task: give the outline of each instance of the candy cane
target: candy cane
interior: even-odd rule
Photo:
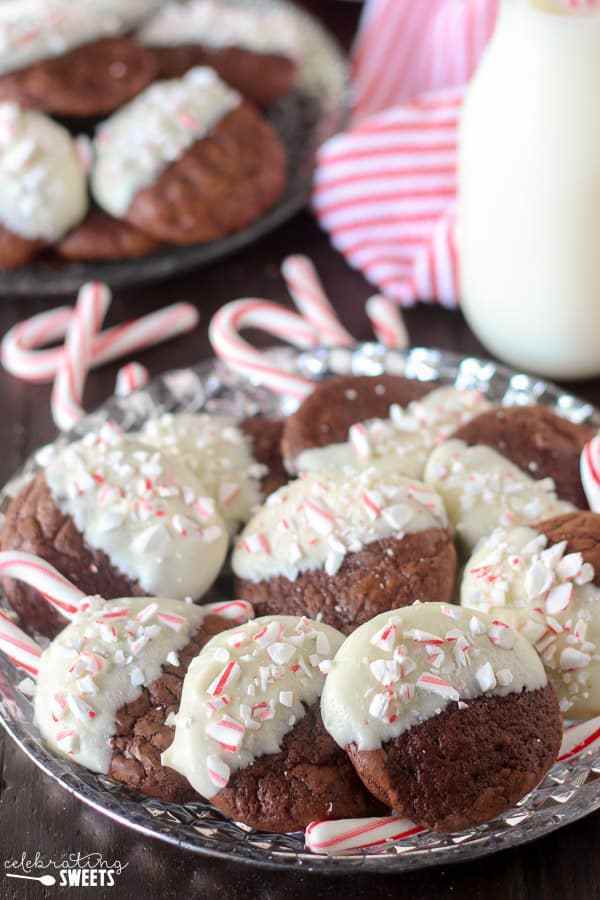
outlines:
[[[580,458],[580,471],[581,479],[584,490],[590,509],[594,512],[600,512],[600,435],[598,435],[585,445]]]
[[[13,623],[7,615],[0,610],[0,650],[14,663],[16,667],[25,671],[34,678],[38,678],[39,664],[39,659],[42,653],[41,649],[35,642]]]
[[[84,414],[81,406],[85,384],[93,355],[93,340],[101,326],[111,301],[111,293],[107,287],[99,283],[85,284],[80,290],[74,314],[69,324],[64,350],[64,355],[57,372],[52,393],[51,408],[55,423],[60,430],[68,431],[78,423]]]
[[[286,281],[288,289],[296,305],[304,317],[314,328],[324,346],[354,346],[355,340],[341,324],[326,294],[312,261],[306,256],[296,255],[286,258],[282,265],[282,273]]]
[[[0,552],[0,576],[9,577],[29,585],[39,591],[47,602],[55,608],[67,619],[72,619],[81,607],[81,603],[86,595],[63,576],[51,565],[46,561],[31,554],[17,551]]]
[[[17,377],[34,382],[48,382],[53,380],[65,355],[64,346],[43,350],[39,348],[64,338],[74,314],[72,307],[60,307],[54,310],[37,315],[16,325],[4,335],[0,351],[0,360],[5,369]],[[93,341],[91,368],[96,368],[124,356],[171,339],[194,329],[200,320],[196,308],[186,303],[178,303],[138,319],[111,328],[96,335]]]
[[[138,362],[131,362],[122,367],[119,371],[117,375],[115,391],[116,396],[123,398],[144,387],[149,383],[150,377],[148,370]]]
[[[312,325],[297,315],[276,304],[264,300],[247,298],[235,301],[224,306],[214,316],[209,327],[209,337],[216,354],[220,357],[234,370],[268,387],[274,392],[291,396],[301,400],[310,394],[314,388],[313,382],[267,361],[263,353],[256,350],[239,335],[239,330],[249,327],[256,327],[304,349],[318,346],[318,336]]]
[[[600,742],[600,717],[596,717],[585,722],[580,723],[565,730],[558,758],[558,762],[564,762],[592,749],[596,748]]]
[[[243,624],[254,618],[254,611],[252,605],[246,601],[240,600],[226,602],[207,604],[203,608],[208,615],[216,615],[226,619],[234,621],[239,624]]]
[[[384,845],[390,842],[403,840],[428,830],[408,820],[392,817],[318,821],[310,823],[305,830],[305,846],[314,853],[337,854]]]
[[[401,313],[397,304],[387,298],[380,295],[374,295],[367,301],[366,310],[376,337],[382,344],[391,349],[407,350],[409,344],[409,337]]]

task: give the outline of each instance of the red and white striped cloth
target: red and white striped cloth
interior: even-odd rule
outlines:
[[[351,129],[331,139],[321,148],[314,189],[314,206],[321,225],[328,230],[337,249],[388,297],[402,304],[436,300],[447,306],[456,306],[459,292],[455,224],[457,127],[466,82],[471,77],[495,25],[499,0],[368,0],[357,40],[353,63],[355,105]]]

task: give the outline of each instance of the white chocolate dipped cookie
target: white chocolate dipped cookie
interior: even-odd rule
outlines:
[[[22,69],[41,60],[60,56],[72,49],[99,39],[123,34],[136,18],[128,7],[136,7],[138,11],[143,6],[150,8],[154,4],[140,0],[129,0],[125,3],[82,0],[10,0],[0,3],[0,74]]]
[[[466,566],[461,587],[461,604],[470,609],[480,610],[510,625],[530,641],[538,652],[559,697],[561,710],[567,718],[587,718],[600,714],[600,591],[597,585],[596,565],[600,558],[600,516],[587,512],[577,512],[534,525],[496,530],[480,544]]]
[[[322,615],[324,621],[346,632],[380,612],[421,599],[451,599],[456,574],[456,556],[443,504],[435,492],[423,484],[391,472],[379,472],[372,467],[349,478],[310,474],[284,487],[271,496],[242,532],[234,551],[232,563],[240,594],[257,605],[258,614],[279,613]]]
[[[222,520],[211,503],[206,502],[206,488],[182,462],[166,455],[106,426],[100,433],[89,435],[61,451],[44,469],[44,475],[53,499],[62,511],[71,517],[88,545],[106,553],[113,565],[150,595],[199,599],[216,579],[224,560],[227,546],[227,534]]]
[[[573,511],[574,505],[558,498],[552,478],[536,480],[511,462],[492,447],[481,445],[468,446],[463,441],[453,439],[446,442],[433,451],[426,465],[424,479],[443,499],[450,520],[467,552],[471,552],[479,540],[499,526],[508,527],[532,522]]]
[[[361,626],[347,639],[334,658],[322,695],[322,717],[326,729],[349,755],[368,790],[401,815],[438,830],[458,830],[494,817],[519,799],[539,781],[556,758],[562,733],[557,701],[537,654],[522,636],[482,615],[447,604],[427,603],[383,614]]]
[[[228,548],[228,531],[203,485],[182,461],[161,453],[108,425],[65,447],[54,449],[36,477],[15,497],[8,508],[0,537],[2,550],[24,550],[42,557],[63,572],[85,594],[97,593],[109,599],[126,595],[148,595],[198,599],[207,591],[219,573]],[[7,580],[5,586],[7,597],[25,623],[52,637],[65,622],[59,614],[42,601],[36,589]]]
[[[51,243],[59,239],[70,229],[81,221],[87,212],[88,204],[85,172],[72,138],[66,130],[43,114],[25,110],[12,103],[0,103],[0,226],[17,237],[31,242]]]
[[[172,729],[165,720],[177,709],[183,677],[190,660],[213,635],[236,624],[218,614],[226,604],[202,607],[170,600],[149,598],[124,598],[109,602],[95,597],[84,600],[82,610],[41,655],[34,705],[36,723],[49,747],[92,771],[109,775],[133,789],[167,800],[182,802],[193,798],[194,793],[187,783],[173,772],[167,772],[160,765],[160,750],[172,737]],[[253,613],[248,605],[239,603],[236,613],[239,622]]]
[[[236,531],[240,524],[248,520],[261,501],[261,480],[267,472],[266,467],[258,463],[254,457],[250,438],[244,434],[233,417],[204,414],[190,414],[180,413],[163,415],[146,423],[139,436],[142,441],[183,462],[200,479],[232,533]]]
[[[124,218],[137,192],[155,182],[162,171],[181,156],[194,142],[206,136],[218,121],[240,104],[240,95],[226,86],[211,70],[204,68],[190,71],[183,79],[156,83],[105,122],[99,129],[94,143],[95,157],[91,180],[93,194],[100,206],[116,218]]]
[[[319,808],[334,816],[341,809],[353,809],[355,814],[368,807],[368,801],[347,761],[323,729],[319,712],[319,701],[330,659],[343,642],[343,635],[324,624],[297,617],[277,616],[258,619],[212,639],[190,666],[184,684],[180,708],[175,720],[175,738],[162,757],[162,763],[184,775],[196,790],[228,816],[262,830],[291,831],[304,827]]]
[[[367,467],[373,466],[383,471],[396,471],[410,478],[422,479],[426,462],[432,450],[474,417],[493,407],[480,392],[444,387],[433,391],[420,400],[412,402],[405,408],[395,404],[391,406],[389,419],[376,419],[353,425],[350,429],[348,442],[305,450],[295,459],[295,468],[299,473],[312,472],[344,473],[350,475]]]
[[[159,240],[184,245],[210,240],[240,229],[253,221],[279,198],[285,185],[285,150],[273,127],[208,67],[194,67],[181,78],[155,82],[101,125],[94,140],[95,158],[91,176],[92,192],[99,205],[108,213],[129,223]]]
[[[262,54],[279,54],[293,59],[299,55],[301,49],[294,21],[287,10],[257,5],[235,4],[223,4],[217,0],[189,0],[185,3],[168,2],[139,30],[137,37],[142,43],[152,46],[175,46],[183,44],[196,43],[215,49],[236,47]]]

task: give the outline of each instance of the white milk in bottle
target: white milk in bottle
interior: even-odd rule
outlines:
[[[503,0],[497,28],[468,92],[462,118],[459,146],[459,241],[461,257],[462,308],[473,329],[488,349],[510,364],[556,378],[581,378],[600,374],[600,12],[590,9],[566,13],[560,0]]]

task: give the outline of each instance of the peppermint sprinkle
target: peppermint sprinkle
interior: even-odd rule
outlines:
[[[417,679],[416,686],[423,689],[436,694],[451,701],[458,701],[460,698],[459,692],[448,682],[440,677],[431,673],[424,673]]]

